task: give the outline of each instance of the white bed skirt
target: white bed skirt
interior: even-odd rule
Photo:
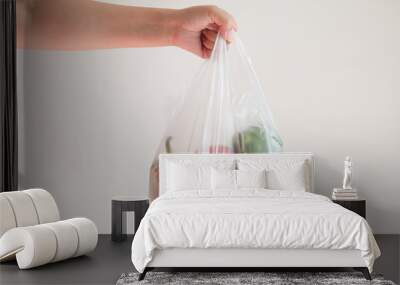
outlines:
[[[218,249],[170,248],[172,249],[155,250],[153,259],[146,267],[367,267],[363,259],[359,250],[340,250],[318,249],[229,249]]]

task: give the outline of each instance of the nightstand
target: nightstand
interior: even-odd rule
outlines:
[[[112,198],[112,241],[121,241],[126,240],[127,236],[125,232],[126,226],[126,212],[134,212],[135,218],[135,234],[137,230],[141,221],[145,214],[149,206],[149,200],[147,199],[128,196],[117,196]]]
[[[333,202],[342,206],[343,207],[356,213],[364,218],[366,218],[366,201],[365,199],[347,200],[335,200],[334,198]]]

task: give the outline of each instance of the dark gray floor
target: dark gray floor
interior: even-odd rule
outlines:
[[[122,272],[135,271],[130,260],[130,255],[131,237],[126,241],[119,243],[111,242],[110,235],[100,235],[98,245],[96,250],[88,256],[85,256],[28,270],[19,270],[15,262],[0,264],[0,285],[17,284],[115,284]],[[400,235],[377,235],[376,239],[382,251],[382,257],[377,260],[375,266],[375,272],[384,274],[385,278],[393,281],[399,283],[400,265],[399,261],[400,257]]]
[[[397,284],[400,284],[400,235],[376,235],[375,237],[380,248],[381,252],[381,257],[377,259],[374,267],[374,271],[383,274],[385,278],[391,280]]]
[[[131,238],[123,242],[119,243],[112,242],[110,235],[100,235],[98,245],[95,251],[87,256],[83,256],[72,259],[27,270],[19,270],[15,262],[11,262],[0,264],[0,285],[17,284],[110,284],[115,284],[122,273],[135,270],[130,259],[130,254]]]

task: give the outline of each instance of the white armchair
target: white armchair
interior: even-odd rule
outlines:
[[[16,258],[18,265],[20,269],[26,269],[83,255],[95,249],[97,244],[98,234],[97,228],[93,222],[86,218],[77,218],[60,221],[59,211],[56,203],[51,194],[45,190],[41,189],[31,189],[29,190],[0,193],[0,262]]]

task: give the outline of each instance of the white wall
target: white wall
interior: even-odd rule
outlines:
[[[316,154],[318,170],[316,185],[319,193],[329,195],[332,187],[340,185],[343,159],[348,154],[354,158],[356,185],[368,201],[367,216],[372,227],[376,233],[400,233],[400,193],[398,180],[400,152],[400,1],[326,0],[222,1],[207,2],[224,7],[237,17],[241,37],[248,50],[269,100],[287,151],[311,151]],[[102,233],[110,232],[110,202],[113,195],[124,194],[146,196],[148,167],[165,127],[171,101],[183,92],[202,60],[175,48],[153,49],[133,49],[85,52],[18,52],[20,57],[24,56],[23,85],[20,89],[21,129],[25,132],[21,136],[21,187],[41,186],[51,191],[58,202],[63,217],[86,216],[94,220]],[[165,7],[182,7],[207,1],[160,1],[118,1],[124,3]]]

